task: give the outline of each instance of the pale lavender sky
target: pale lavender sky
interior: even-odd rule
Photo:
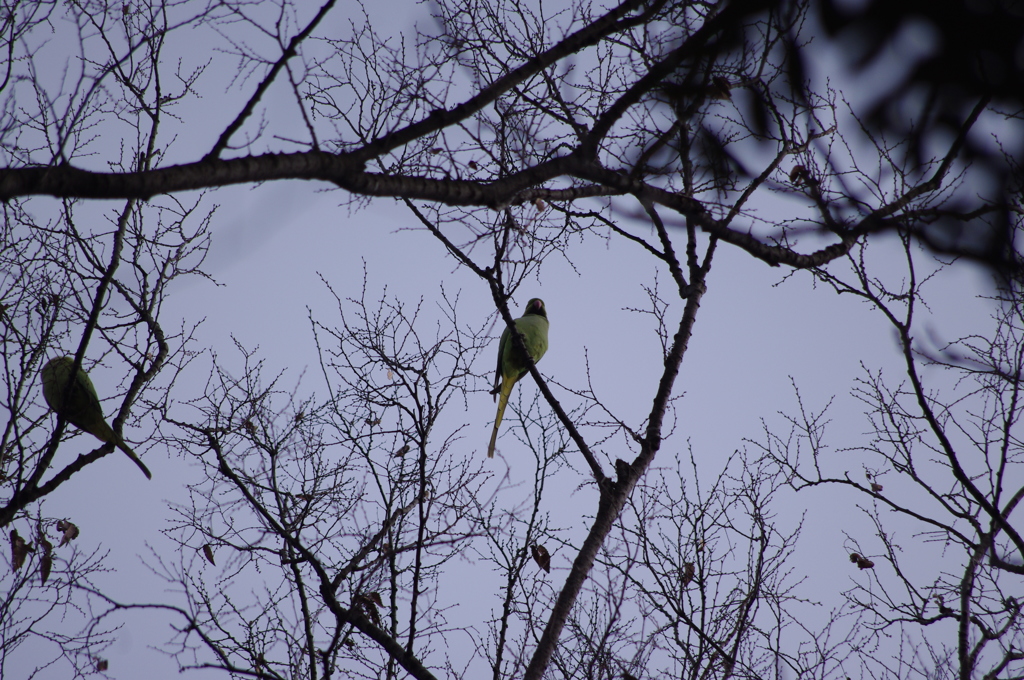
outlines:
[[[341,295],[359,296],[365,270],[371,299],[384,290],[412,305],[423,295],[428,313],[436,316],[441,287],[461,295],[461,315],[494,313],[487,288],[447,256],[442,246],[426,233],[399,230],[418,226],[415,217],[394,200],[378,198],[362,211],[339,206],[347,196],[316,183],[291,181],[227,188],[208,194],[206,204],[220,204],[213,223],[213,243],[205,269],[222,287],[197,279],[179,284],[164,310],[164,322],[205,320],[198,334],[199,346],[216,348],[222,363],[239,365],[232,338],[266,358],[268,376],[285,369],[284,385],[290,385],[308,368],[304,389],[318,390],[321,379],[306,306],[324,321],[336,320],[335,304],[318,276],[322,274]],[[809,274],[799,274],[777,286],[789,270],[770,267],[729,246],[720,245],[679,383],[678,428],[658,461],[668,465],[671,454],[692,445],[707,476],[714,475],[725,457],[762,432],[761,418],[782,427],[777,411],[796,411],[791,378],[800,386],[805,404],[816,410],[833,397],[834,446],[854,445],[867,428],[860,404],[848,395],[863,362],[898,379],[900,367],[892,334],[881,317],[857,300],[812,287]],[[649,410],[661,364],[658,341],[644,319],[624,308],[646,306],[643,285],[652,283],[652,260],[630,243],[593,240],[572,250],[576,270],[554,257],[544,266],[539,280],[516,297],[514,313],[533,296],[545,299],[551,323],[550,346],[540,371],[567,386],[586,387],[585,351],[600,398],[634,426]],[[168,456],[160,447],[138,447],[155,478],[149,483],[122,457],[113,455],[88,468],[45,504],[47,515],[72,517],[81,529],[78,550],[105,549],[118,570],[96,581],[122,601],[157,602],[175,599],[141,562],[170,545],[160,533],[167,523],[168,503],[185,502],[184,485],[195,478],[192,462]],[[842,531],[856,532],[870,544],[872,529],[854,509],[855,496],[826,505],[818,493],[791,494],[779,517],[792,522],[809,509],[800,560],[829,565],[829,569],[807,569],[810,595],[838,604],[847,568]],[[988,327],[989,308],[975,296],[988,290],[985,275],[971,265],[957,265],[933,283],[931,329],[948,339]],[[169,628],[155,616],[131,616],[109,655],[111,678],[178,678],[176,663],[152,649],[167,640]],[[195,159],[241,104],[238,91],[222,98],[206,86],[203,101],[182,108],[189,134],[175,143],[172,158]],[[453,406],[447,424],[472,423],[462,444],[467,456],[483,456],[495,409],[491,397],[483,392],[472,395],[467,412]],[[575,490],[585,476],[558,479],[565,492],[550,495],[544,505],[562,525],[588,526],[579,512],[593,512],[593,489]],[[411,31],[415,21],[427,21],[427,5],[397,1],[373,5],[395,30]],[[516,464],[521,447],[512,435],[500,438],[496,471],[509,464],[513,479],[533,472]],[[225,81],[233,71],[232,59],[221,56],[211,66],[210,82]],[[559,585],[570,555],[555,553],[550,583]],[[345,35],[347,6],[333,13],[333,30]],[[822,58],[815,77],[843,78]],[[58,454],[72,457],[90,444],[76,439]],[[878,246],[879,262],[899,262],[898,244],[888,253]],[[862,475],[859,460],[836,460],[837,467]],[[466,564],[452,563],[450,579],[465,580]],[[492,369],[493,355],[487,352],[477,368],[482,374]],[[468,597],[453,616],[474,616]],[[99,391],[117,377],[94,374]],[[518,387],[527,395],[537,389],[528,378]],[[192,672],[188,677],[222,677],[221,672]],[[855,102],[862,82],[845,90]],[[272,113],[287,114],[287,97]],[[555,394],[572,405],[571,396],[556,388]],[[481,579],[482,595],[495,592]],[[660,271],[660,282],[671,285],[666,271]],[[208,134],[194,133],[197,125],[208,126]],[[116,203],[95,205],[108,213]],[[499,602],[483,599],[485,611]],[[217,568],[206,571],[214,584]],[[616,448],[603,447],[615,459]]]

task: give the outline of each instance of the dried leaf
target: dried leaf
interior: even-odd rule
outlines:
[[[23,565],[28,552],[32,550],[31,545],[27,544],[24,538],[20,537],[17,530],[12,529],[10,534],[12,555],[12,567],[13,571],[19,570]]]
[[[682,584],[685,588],[693,579],[695,574],[695,565],[691,562],[685,562],[684,565],[684,569],[682,577]]]
[[[397,457],[402,457],[408,453],[410,449],[409,443],[405,445],[396,451],[392,454]]]
[[[540,212],[546,209],[546,203],[540,198],[536,198],[534,201],[534,205],[537,211]]]
[[[851,553],[850,557],[850,561],[856,564],[860,570],[872,568],[875,566],[873,561],[862,556],[857,553]]]
[[[550,574],[550,555],[544,546],[535,543],[531,545],[531,553],[534,560],[542,570]]]
[[[871,483],[871,488],[872,492],[878,493],[882,491],[883,490],[883,486],[882,485],[875,482]]]
[[[295,422],[302,422],[305,416],[303,412],[302,413],[301,411],[296,414],[294,418]]]
[[[384,606],[379,592],[371,592],[367,594],[367,598],[374,603],[379,606]]]
[[[394,375],[393,371],[389,369],[387,372],[387,378],[389,381],[393,380]]]
[[[716,99],[731,100],[731,96],[730,92],[732,85],[725,77],[719,76],[712,77],[712,86],[709,90],[709,94],[711,97]]]
[[[58,547],[62,547],[79,536],[79,530],[76,525],[67,520],[59,520],[56,525],[57,531],[62,533],[62,538]]]
[[[435,155],[440,154],[443,150],[441,147],[435,147],[431,149],[430,154]]]
[[[40,563],[40,570],[41,582],[45,584],[51,572],[52,566],[52,554],[53,546],[44,536],[39,536],[39,542],[42,547],[43,551]]]
[[[377,602],[381,601],[378,593],[371,593],[367,595],[361,594],[357,594],[354,599],[354,603],[355,607],[361,610],[369,616],[375,625],[380,625],[380,616]],[[376,603],[373,598],[374,594],[376,597]]]
[[[95,658],[97,672],[106,672],[109,668],[109,660],[100,658]]]
[[[802,181],[810,183],[811,179],[806,167],[802,165],[796,165],[791,171],[789,175],[790,181],[794,182],[794,183]]]
[[[476,170],[479,167],[476,161],[470,160],[468,163],[469,168]]]
[[[205,544],[202,549],[204,556],[211,565],[215,566],[214,556],[212,548],[210,544]]]

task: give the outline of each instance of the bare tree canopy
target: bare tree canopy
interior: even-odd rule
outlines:
[[[837,134],[827,113],[836,103],[836,93],[814,93],[788,78],[790,68],[802,76],[800,42],[806,6],[743,0],[711,6],[634,1],[601,13],[585,5],[555,13],[571,28],[553,36],[542,15],[469,3],[436,10],[436,32],[419,36],[412,62],[367,26],[350,38],[318,38],[317,28],[335,4],[328,2],[309,18],[286,6],[278,23],[246,6],[223,5],[194,12],[188,3],[146,9],[129,5],[84,5],[68,18],[81,28],[82,59],[54,89],[18,72],[18,65],[46,46],[35,45],[33,27],[52,25],[56,7],[22,5],[11,15],[9,53],[19,46],[26,53],[8,61],[4,149],[7,163],[0,177],[0,199],[41,194],[67,198],[148,198],[166,193],[287,178],[326,181],[357,195],[427,200],[454,206],[505,207],[539,199],[565,201],[583,197],[633,195],[687,217],[695,225],[770,262],[807,268],[844,253],[856,237],[879,229],[933,222],[950,215],[901,204],[936,194],[992,94],[981,91],[973,105],[955,113],[955,139],[933,163],[913,165],[915,179],[891,196],[866,203],[853,196],[815,194],[822,178],[839,170],[807,164],[808,177],[793,176],[787,188],[830,207],[830,214],[808,215],[807,222],[836,237],[835,247],[803,257],[771,239],[749,239],[750,225],[740,218],[746,199],[714,211],[720,198],[674,183],[678,169],[669,158],[681,120],[687,120],[711,167],[747,176],[745,190],[780,181],[785,161],[797,164],[815,142]],[[151,134],[174,118],[175,105],[193,96],[209,61],[186,73],[168,68],[164,54],[176,34],[203,29],[224,36],[252,95],[206,149],[176,163],[153,135],[151,149],[140,143],[137,153],[93,158],[100,139]],[[946,246],[1005,260],[1004,219],[991,238],[983,228]],[[693,112],[735,92],[737,118],[730,126],[695,121]],[[966,223],[1006,214],[1000,195],[987,202],[956,206],[956,217]],[[280,120],[267,121],[265,95],[290,90],[296,106]],[[279,52],[264,53],[241,41],[232,45],[229,31],[265,33]],[[775,148],[759,166],[737,161],[747,144]],[[521,139],[508,152],[519,158],[496,156],[491,141],[514,130]],[[584,73],[577,60],[618,59],[625,68]],[[34,100],[38,110],[24,111],[13,102]],[[189,146],[198,149],[209,133],[205,127]],[[763,37],[752,32],[762,20],[769,29]],[[657,27],[657,39],[644,44],[651,27]]]
[[[0,522],[11,538],[0,616],[0,675],[102,674],[126,616],[171,624],[159,650],[179,668],[255,678],[406,677],[580,678],[1012,678],[1024,673],[1020,575],[1024,572],[1019,388],[1024,349],[1020,271],[1020,15],[1011,7],[967,8],[970,39],[954,40],[955,20],[926,8],[737,0],[718,3],[633,0],[610,6],[466,0],[358,7],[281,2],[118,2],[13,3],[1,11],[4,75],[0,81],[0,318],[7,421],[0,445]],[[210,279],[206,258],[234,207],[213,204],[221,189],[250,184],[256,193],[281,180],[314,181],[381,240],[380,198],[401,206],[451,276],[415,301],[370,283],[379,262],[366,262],[362,290],[341,289],[330,272],[319,274],[332,308],[308,308],[311,351],[286,357],[297,377],[275,372],[256,348],[203,346],[196,319],[166,311],[192,280]],[[791,408],[767,403],[760,437],[741,435],[733,412],[713,424],[692,419],[682,369],[714,281],[711,265],[729,257],[729,272],[774,272],[868,307],[896,340],[897,380],[866,351],[851,393],[865,411],[868,433],[831,442],[831,406],[806,403],[798,386]],[[128,466],[115,443],[173,491],[144,564],[167,588],[146,598],[127,597],[103,577],[130,558],[109,555],[61,510],[90,471]],[[517,454],[489,460],[471,413],[494,385],[495,337],[505,330],[518,358],[532,356],[513,320],[533,296],[551,305],[552,349],[585,358],[578,381],[527,358],[497,442]],[[562,265],[593,256],[592,243],[644,263],[602,275],[643,294],[624,325],[595,299],[593,327],[559,335],[559,307],[534,289]],[[979,261],[990,276],[988,325],[942,339],[927,320],[943,306],[943,283]],[[111,430],[92,440],[51,384],[43,399],[39,371],[56,356],[71,376],[85,370]],[[803,537],[805,512],[842,516],[842,560],[818,563]],[[630,374],[610,390],[583,342],[617,342],[616,359]],[[711,427],[732,438],[728,455],[695,449],[691,436]],[[811,587],[808,570],[843,570],[844,585],[823,596]],[[907,25],[936,39],[922,48],[889,51]],[[879,65],[893,73],[873,90],[856,71]],[[466,301],[462,290],[484,293],[488,308]],[[270,305],[260,311],[270,332],[279,319]],[[862,36],[863,49],[843,51],[851,36]],[[782,324],[759,333],[802,334]],[[170,454],[176,470],[152,464]]]

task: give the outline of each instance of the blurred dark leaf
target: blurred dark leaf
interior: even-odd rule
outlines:
[[[39,543],[42,547],[43,551],[40,564],[40,572],[41,582],[45,584],[51,572],[52,566],[52,554],[53,546],[44,536],[39,536]]]
[[[692,581],[695,575],[695,565],[691,562],[686,562],[684,565],[684,570],[682,576],[682,584],[685,588]]]
[[[545,572],[550,573],[550,555],[544,546],[537,544],[531,544],[531,553],[534,560]]]
[[[10,534],[12,555],[12,571],[18,571],[22,567],[26,558],[28,552],[32,551],[32,546],[25,541],[18,533],[17,530],[12,530]]]

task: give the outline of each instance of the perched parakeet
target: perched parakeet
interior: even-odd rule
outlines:
[[[74,357],[65,356],[51,359],[40,371],[45,401],[51,409],[64,417],[69,423],[107,443],[114,444],[133,460],[146,476],[151,479],[151,473],[131,448],[127,446],[121,437],[114,432],[104,419],[100,402],[91,380],[83,369],[79,368],[69,391],[68,384],[74,362]]]
[[[488,457],[493,457],[500,424],[512,389],[517,381],[528,372],[527,360],[516,348],[507,326],[500,337],[495,384],[492,394],[497,395],[498,405],[493,430],[488,449]],[[527,303],[523,316],[515,320],[516,328],[523,337],[526,348],[535,363],[542,358],[548,347],[548,333],[549,325],[544,302],[535,297]]]

